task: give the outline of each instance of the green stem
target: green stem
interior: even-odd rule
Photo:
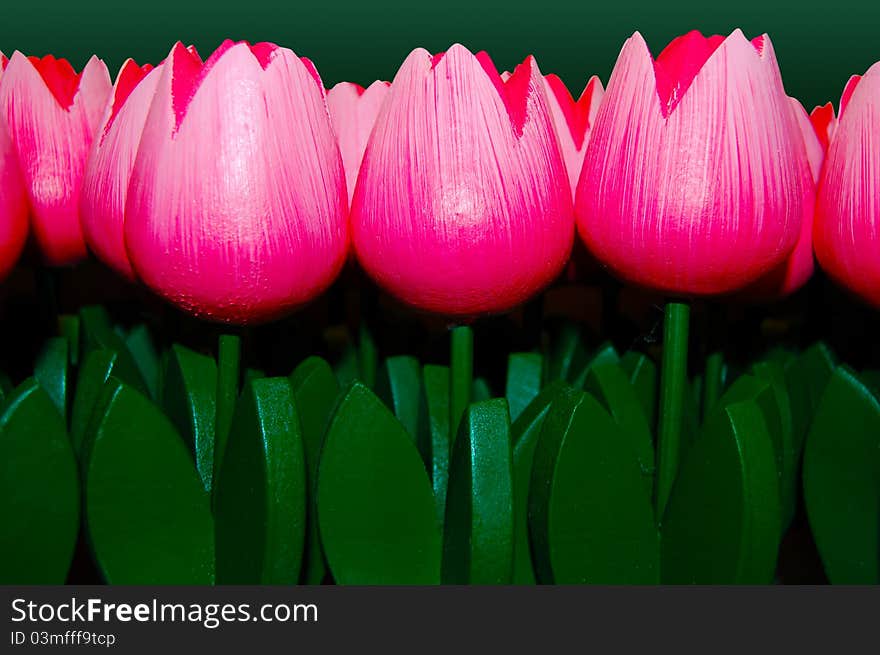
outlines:
[[[450,447],[454,440],[461,417],[469,404],[471,398],[473,379],[473,330],[467,326],[452,328],[450,333],[451,351],[450,380]]]
[[[662,522],[662,517],[677,471],[684,416],[684,401],[687,384],[687,367],[690,306],[685,303],[669,302],[665,308],[663,357],[662,363],[657,446],[657,473],[655,493],[656,513],[658,523]]]
[[[724,362],[723,353],[719,350],[710,353],[706,359],[704,378],[703,382],[704,388],[702,407],[703,417],[705,418],[718,401],[721,395],[724,382]]]
[[[236,335],[224,334],[219,337],[218,348],[217,383],[214,463],[213,480],[217,479],[235,408],[239,394],[241,355],[241,338]]]

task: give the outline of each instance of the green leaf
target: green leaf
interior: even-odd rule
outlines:
[[[79,316],[74,314],[67,314],[58,316],[59,330],[59,335],[67,339],[70,356],[70,364],[73,366],[78,366],[79,362],[80,328]]]
[[[224,334],[218,338],[216,409],[213,476],[216,477],[219,472],[228,435],[235,409],[239,396],[241,372],[241,339],[238,335]]]
[[[79,527],[80,489],[75,458],[63,421],[51,399],[32,377],[15,390],[4,407],[0,422],[0,524],[0,584],[64,584],[71,561]]]
[[[654,464],[654,447],[650,428],[635,390],[629,382],[624,372],[617,364],[607,363],[592,367],[585,382],[584,388],[598,400],[618,425],[631,447],[639,463],[647,493],[651,494],[653,490]]]
[[[146,325],[140,324],[132,328],[125,339],[125,344],[131,353],[149,392],[151,398],[158,398],[159,375],[160,367],[159,356],[151,335]]]
[[[361,324],[359,330],[359,347],[357,355],[359,377],[370,389],[375,388],[377,379],[378,359],[378,353],[374,338],[365,324]]]
[[[82,343],[80,350],[80,360],[93,350],[100,349],[114,351],[117,355],[116,366],[120,376],[127,384],[144,393],[148,393],[148,389],[136,361],[120,335],[114,330],[106,310],[100,306],[88,306],[80,309],[80,336]]]
[[[345,394],[336,409],[326,432],[319,469],[317,494],[318,516],[321,538],[329,567],[336,581],[341,584],[435,584],[439,582],[441,544],[431,486],[420,456],[405,429],[375,395],[361,383],[354,383]]]
[[[805,446],[803,465],[804,495],[809,522],[829,580],[835,584],[880,584],[880,460],[880,402],[846,367],[838,367],[832,375],[819,402]]]
[[[306,527],[306,544],[303,566],[303,581],[307,584],[321,584],[327,572],[319,534],[315,493],[317,482],[320,452],[325,431],[337,402],[340,392],[337,380],[329,364],[319,357],[309,357],[298,365],[290,377],[295,403],[302,428],[302,436],[306,462],[308,485]]]
[[[762,406],[776,451],[777,461],[777,469],[779,473],[782,510],[782,528],[784,532],[791,523],[796,508],[798,476],[798,467],[797,454],[795,449],[791,403],[785,377],[784,366],[777,361],[756,362],[752,368],[755,376],[767,382],[770,388],[778,415],[778,427],[770,423],[773,419],[767,398],[758,404]]]
[[[348,341],[344,347],[339,360],[334,367],[334,371],[340,387],[345,388],[360,378],[359,367],[359,354],[357,349]]]
[[[553,404],[545,419],[535,451],[529,493],[530,532],[536,571],[540,582],[560,584],[652,584],[658,581],[658,537],[650,495],[646,492],[638,460],[616,424],[594,397],[581,391],[566,389]]]
[[[462,418],[451,459],[443,547],[443,582],[453,584],[509,584],[512,576],[514,535],[511,440],[508,408],[506,399],[495,399],[475,403],[469,406]]]
[[[450,445],[449,423],[450,415],[449,396],[450,388],[449,384],[450,378],[449,368],[445,366],[425,365],[423,369],[424,392],[427,415],[426,427],[429,433],[430,443],[430,471],[438,523],[442,533],[445,517],[449,470]]]
[[[552,404],[568,386],[563,380],[557,380],[543,389],[512,424],[511,429],[513,448],[514,555],[512,584],[535,584],[536,581],[532,562],[528,522],[528,501],[534,451],[546,416]]]
[[[422,376],[421,365],[416,358],[409,356],[398,356],[388,358],[384,361],[375,379],[375,385],[376,393],[394,413],[397,418],[406,429],[414,443],[418,444],[420,417],[422,407],[421,398],[421,380]],[[428,452],[422,452],[423,458],[427,460]]]
[[[510,409],[511,420],[515,421],[530,402],[540,393],[543,377],[543,358],[539,353],[513,353],[508,356],[508,363],[505,393]]]
[[[707,419],[702,435],[684,456],[668,502],[662,524],[661,567],[663,584],[768,584],[773,580],[780,537],[781,510],[774,450],[761,408],[752,400],[736,401],[733,393]]]
[[[212,584],[214,580],[214,529],[209,499],[185,444],[165,415],[142,394],[112,378],[105,387],[89,429],[88,447],[84,455],[84,502],[87,533],[95,562],[108,584]]]
[[[478,377],[473,380],[471,395],[472,402],[479,402],[484,400],[488,400],[492,398],[492,393],[487,380],[481,377]]]
[[[211,493],[213,479],[216,411],[217,371],[214,359],[176,344],[163,357],[161,406],[191,450],[201,479],[206,490]]]
[[[223,461],[218,479],[215,498],[217,582],[221,584],[295,584],[299,580],[306,528],[306,502],[307,488],[306,465],[299,418],[295,409],[293,390],[287,378],[265,378],[249,382],[245,387],[235,412]]]
[[[136,389],[136,382],[132,382],[130,375],[132,370],[120,365],[119,355],[116,351],[104,349],[93,349],[86,354],[80,366],[72,407],[70,437],[76,454],[80,457],[91,419],[106,382],[112,376]]]
[[[69,371],[68,340],[63,337],[56,337],[47,340],[37,358],[34,371],[34,376],[40,385],[47,393],[66,423],[68,412],[68,381]]]
[[[586,380],[590,372],[594,367],[606,364],[614,364],[619,363],[619,356],[614,346],[609,341],[601,345],[593,354],[585,366],[571,379],[572,385],[576,388],[583,388]]]
[[[558,336],[554,341],[547,369],[547,382],[559,379],[570,381],[576,377],[584,368],[589,360],[583,345],[578,328],[572,324],[563,324]]]
[[[795,447],[798,454],[802,452],[805,438],[812,422],[812,418],[827,384],[836,365],[830,349],[823,342],[817,342],[786,365],[785,372],[792,408],[793,428]]]
[[[658,392],[658,373],[656,365],[647,355],[634,351],[629,351],[621,357],[620,365],[627,375],[632,386],[642,406],[644,414],[649,426],[653,427],[656,423],[656,408]]]

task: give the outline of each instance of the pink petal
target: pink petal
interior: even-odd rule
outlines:
[[[570,252],[573,238],[573,219],[564,166],[555,137],[540,72],[530,57],[505,85],[463,46],[453,45],[439,61],[424,50],[413,50],[399,70],[368,142],[352,204],[352,228],[356,252],[364,268],[377,282],[407,304],[448,315],[465,316],[508,310],[542,288],[560,272]]]
[[[358,85],[346,82],[339,83],[327,92],[326,99],[333,127],[336,134],[345,170],[349,201],[353,196],[362,158],[372,129],[390,87],[388,82],[376,81],[366,89]]]
[[[141,67],[129,58],[120,70],[106,113],[104,124],[99,130],[85,170],[80,202],[81,220],[84,237],[91,250],[103,261],[126,278],[133,279],[134,273],[129,262],[124,242],[123,229],[126,195],[142,132],[161,72],[161,64],[158,68]]]
[[[52,265],[70,264],[83,257],[85,252],[78,210],[81,181],[88,152],[112,86],[104,63],[94,57],[79,76],[78,87],[69,106],[64,106],[68,99],[63,94],[61,104],[56,93],[67,92],[58,85],[53,92],[33,63],[17,51],[12,57],[4,73],[0,87],[0,110],[7,123],[21,168],[29,199],[35,236],[47,262]],[[51,75],[59,74],[54,64]]]
[[[742,288],[777,266],[794,249],[805,213],[804,200],[811,184],[805,149],[784,89],[769,38],[762,39],[760,50],[737,30],[712,52],[668,114],[658,94],[654,63],[644,41],[637,32],[623,47],[593,127],[575,200],[579,231],[593,253],[620,276],[632,282],[661,291],[683,294],[720,294]]]
[[[810,120],[822,146],[823,150],[827,151],[829,145],[837,124],[837,120],[834,114],[834,107],[830,101],[824,105],[815,107],[810,115]]]
[[[18,260],[26,239],[28,228],[28,214],[27,197],[16,154],[5,124],[5,120],[0,116],[0,280],[5,278]]]
[[[877,155],[880,150],[880,61],[869,69],[857,84],[848,84],[837,127],[829,147],[819,186],[814,241],[815,252],[822,268],[834,279],[874,306],[880,308],[880,159]]]
[[[548,101],[556,129],[569,178],[572,195],[574,196],[582,167],[592,125],[604,94],[604,90],[600,80],[595,76],[590,79],[578,100],[575,101],[561,79],[551,74],[544,77]]]
[[[208,60],[206,73],[193,72],[188,54],[177,48],[163,66],[154,99],[146,120],[128,191],[124,229],[126,246],[134,271],[147,285],[178,306],[198,316],[234,323],[254,323],[275,318],[314,298],[332,282],[345,260],[348,242],[344,172],[323,95],[307,67],[291,51],[278,47],[265,69],[247,44],[234,44]],[[190,89],[184,108],[173,97],[178,89]]]

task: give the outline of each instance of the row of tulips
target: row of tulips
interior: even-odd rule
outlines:
[[[105,263],[194,315],[231,323],[259,323],[278,317],[313,299],[333,282],[351,252],[381,287],[411,306],[460,318],[503,311],[527,299],[557,277],[570,256],[576,231],[597,260],[628,282],[678,296],[742,294],[775,298],[800,288],[813,273],[813,251],[831,276],[872,303],[880,304],[880,241],[874,226],[880,217],[880,64],[846,84],[837,118],[830,104],[808,113],[784,89],[771,41],[765,34],[750,41],[737,29],[727,38],[690,33],[671,42],[655,59],[638,32],[626,41],[605,90],[594,76],[576,101],[557,77],[542,74],[531,56],[511,73],[499,74],[488,56],[457,45],[435,56],[419,48],[407,57],[391,84],[377,81],[366,89],[347,82],[326,90],[312,62],[276,45],[225,42],[206,60],[179,42],[157,67],[126,61],[112,85],[105,63],[93,57],[79,74],[64,59],[27,57],[18,52],[3,60],[0,87],[0,270],[5,275],[18,259],[30,229],[48,265],[72,265],[91,250]]]

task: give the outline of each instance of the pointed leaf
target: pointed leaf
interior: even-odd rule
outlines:
[[[627,374],[631,383],[642,406],[645,417],[652,429],[656,422],[656,405],[658,393],[658,376],[656,364],[647,355],[634,351],[628,351],[621,359],[620,365]]]
[[[49,338],[45,343],[35,363],[34,376],[41,386],[47,393],[66,423],[68,412],[68,383],[69,371],[68,340],[63,337]]]
[[[121,336],[114,330],[106,310],[99,306],[89,306],[81,309],[79,314],[80,320],[80,336],[82,343],[80,358],[84,358],[90,351],[98,349],[113,350],[117,355],[117,366],[121,378],[129,385],[141,392],[148,393],[147,386],[136,362]]]
[[[530,402],[540,393],[543,377],[543,357],[537,353],[511,353],[508,358],[508,363],[505,393],[510,409],[511,420],[515,421]]]
[[[124,341],[134,360],[152,398],[158,398],[158,391],[160,367],[159,355],[149,330],[145,324],[139,324],[130,330]]]
[[[215,436],[217,373],[215,360],[175,343],[163,359],[162,377],[163,381],[161,403],[163,409],[191,450],[198,471],[206,490],[211,493],[213,476]]]
[[[529,495],[529,518],[536,572],[540,582],[562,584],[654,584],[658,577],[658,537],[650,496],[645,490],[639,463],[617,425],[593,397],[580,391],[566,390],[553,404],[544,422],[535,452]]]
[[[674,584],[768,584],[773,579],[780,536],[781,510],[774,450],[761,410],[753,400],[747,400],[719,406],[708,418],[702,435],[684,456],[663,517],[661,555],[663,583]]]
[[[0,584],[64,584],[71,561],[79,527],[80,489],[75,458],[63,421],[51,399],[32,377],[14,391],[4,406],[0,422],[0,525]]]
[[[164,414],[142,394],[112,378],[106,386],[96,406],[104,409],[95,413],[89,428],[88,447],[84,455],[84,484],[86,528],[95,561],[108,584],[212,584],[214,580],[214,529],[209,499],[184,442]]]
[[[297,366],[290,378],[296,408],[300,419],[308,480],[306,542],[303,566],[303,581],[307,584],[320,584],[325,577],[326,567],[318,529],[317,512],[315,497],[320,452],[324,434],[339,396],[339,388],[337,380],[329,364],[319,357],[309,357]]]
[[[514,545],[513,584],[535,584],[536,580],[532,561],[528,522],[528,501],[534,451],[546,416],[552,404],[568,386],[564,381],[558,380],[544,388],[525,409],[511,427],[513,445]]]
[[[805,446],[803,465],[804,498],[811,528],[829,580],[835,584],[880,584],[880,448],[880,402],[846,367],[838,367],[832,375],[819,402]]]
[[[513,562],[513,520],[512,458],[509,415],[506,399],[495,399],[475,403],[469,406],[462,418],[451,459],[443,547],[443,582],[449,584],[510,584]]]
[[[398,356],[386,358],[375,377],[375,385],[376,393],[394,413],[397,418],[406,429],[414,443],[418,444],[418,434],[420,421],[421,403],[421,365],[416,358],[409,356]],[[427,459],[428,453],[422,452],[423,458]]]
[[[652,494],[654,470],[654,448],[650,428],[637,395],[620,366],[612,362],[592,367],[585,382],[584,388],[595,397],[610,414],[630,444],[641,468],[647,492]]]
[[[377,397],[363,383],[353,383],[337,406],[326,433],[319,467],[317,499],[320,534],[329,567],[336,581],[341,584],[435,584],[439,582],[441,544],[430,483],[419,453],[404,428]]]
[[[218,478],[215,504],[217,580],[218,584],[294,584],[298,582],[304,546],[307,485],[305,457],[299,420],[290,383],[286,378],[264,378],[247,383],[238,403],[230,431],[226,451]]]
[[[430,471],[438,522],[442,532],[445,517],[449,470],[450,445],[449,422],[450,417],[449,396],[449,368],[445,366],[424,365],[423,372],[425,403],[428,416],[427,427],[430,439]]]

